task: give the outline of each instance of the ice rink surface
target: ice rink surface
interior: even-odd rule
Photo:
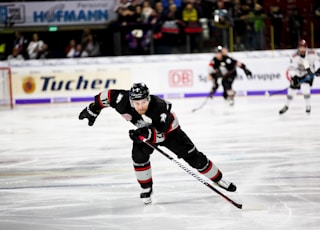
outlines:
[[[286,114],[279,116],[278,111],[283,105],[286,96],[261,97],[237,97],[233,107],[228,106],[220,96],[211,100],[201,109],[193,113],[191,111],[203,102],[205,98],[183,99],[171,99],[173,109],[178,116],[182,127],[189,135],[199,150],[203,151],[221,170],[226,178],[238,185],[237,194],[221,191],[234,200],[243,204],[243,209],[238,209],[184,171],[157,151],[153,153],[151,159],[153,170],[154,192],[152,205],[145,206],[139,198],[140,189],[136,181],[131,160],[131,143],[127,131],[134,127],[112,109],[104,109],[93,127],[87,126],[86,121],[78,121],[78,114],[88,103],[18,106],[12,111],[0,111],[0,230],[88,230],[92,229],[115,230],[158,230],[171,229],[175,230],[224,229],[247,230],[283,229],[292,230],[301,229],[318,230],[320,225],[320,96],[312,95],[312,111],[310,116],[306,115],[302,96],[297,96]]]

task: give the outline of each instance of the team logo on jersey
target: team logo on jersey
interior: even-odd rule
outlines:
[[[164,113],[163,112],[160,116],[160,121],[162,122],[166,122],[167,115]]]
[[[123,94],[119,93],[118,97],[117,95],[116,103],[118,104],[121,100],[123,98]]]
[[[136,127],[141,128],[146,126],[146,122],[142,119],[138,120],[137,121],[135,124]]]

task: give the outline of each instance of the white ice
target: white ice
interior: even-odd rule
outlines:
[[[145,206],[139,198],[140,189],[136,181],[131,160],[131,142],[128,136],[128,130],[134,127],[112,109],[104,109],[93,127],[88,127],[86,121],[78,121],[78,114],[88,103],[18,106],[13,110],[0,111],[0,230],[80,230],[84,229],[137,230],[152,229],[157,230],[172,229],[176,230],[223,229],[245,230],[284,229],[292,230],[299,229],[315,230],[320,228],[320,133],[320,95],[311,95],[312,110],[310,116],[306,116],[303,98],[300,94],[294,100],[287,114],[279,116],[278,111],[283,105],[286,96],[260,97],[237,97],[233,107],[228,106],[220,96],[211,100],[201,109],[193,113],[191,111],[203,102],[205,98],[183,99],[172,99],[173,109],[177,114],[182,127],[200,150],[206,154],[221,170],[226,178],[236,184],[238,188],[237,194],[221,191],[234,200],[243,204],[243,209],[238,209],[184,171],[157,151],[153,153],[151,159],[153,170],[154,187],[153,204]],[[162,148],[165,152],[170,153],[167,149]]]

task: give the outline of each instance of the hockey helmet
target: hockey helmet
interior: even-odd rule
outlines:
[[[298,45],[298,49],[299,47],[303,47],[307,48],[307,43],[304,39],[300,39],[302,40],[299,40]]]
[[[220,45],[216,47],[214,51],[216,52],[214,53],[221,53],[223,49],[224,48]]]
[[[298,54],[302,57],[304,58],[306,55],[307,46],[307,42],[305,40],[301,39],[300,41],[299,39],[298,46]]]
[[[139,100],[143,99],[148,98],[148,100],[150,99],[150,95],[148,87],[143,83],[134,83],[131,88],[129,92],[129,99],[132,100]]]

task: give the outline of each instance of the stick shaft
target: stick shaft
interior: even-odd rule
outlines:
[[[177,164],[177,165],[189,174],[208,187],[219,195],[221,196],[237,208],[242,209],[242,204],[240,204],[234,201],[227,196],[222,193],[210,184],[204,179],[198,175],[187,166],[183,164],[179,161],[172,157],[167,153],[162,150],[156,146],[148,142],[143,136],[139,136],[139,139],[145,143],[150,147],[156,150],[166,157],[170,160]]]
[[[279,94],[289,89],[289,87],[287,87],[281,90],[270,92],[268,92],[270,96]],[[299,82],[300,84],[305,82],[309,80],[312,80],[313,79],[315,75],[310,75],[310,77],[307,77],[302,80]]]
[[[193,109],[192,112],[194,112],[198,110],[199,110],[204,107],[204,105],[208,102],[209,98],[209,96],[207,96],[203,103],[198,107]]]

